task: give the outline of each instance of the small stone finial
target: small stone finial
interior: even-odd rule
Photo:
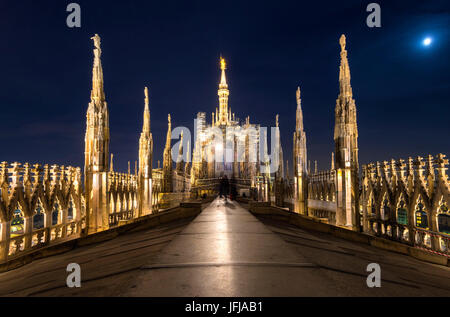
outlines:
[[[299,85],[297,88],[296,95],[297,104],[298,104],[300,103],[301,93]]]
[[[111,153],[110,164],[110,170],[113,171],[113,153]]]
[[[172,115],[168,114],[168,123],[171,124],[171,116]]]
[[[331,163],[331,170],[334,170],[335,169],[334,156],[334,152],[332,152]]]
[[[190,142],[188,139],[187,143],[186,154],[186,162],[191,162],[190,147]]]
[[[342,34],[339,41],[341,47],[341,51],[345,51],[346,45],[346,38],[344,34]]]
[[[277,114],[276,117],[276,127],[279,127],[279,114]]]

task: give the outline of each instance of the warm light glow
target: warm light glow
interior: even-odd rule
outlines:
[[[219,143],[216,143],[215,148],[216,152],[219,152],[223,150],[223,144],[221,142],[217,142]]]

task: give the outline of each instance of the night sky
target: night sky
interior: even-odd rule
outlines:
[[[90,37],[97,33],[102,37],[102,57],[106,97],[110,113],[111,151],[114,155],[116,170],[126,171],[127,161],[137,161],[144,103],[144,86],[149,86],[151,125],[154,141],[154,168],[162,157],[167,127],[167,114],[171,112],[173,125],[193,128],[193,120],[199,110],[206,112],[208,123],[218,103],[219,55],[224,56],[228,63],[227,75],[230,92],[229,105],[238,118],[244,119],[249,114],[251,122],[270,127],[274,125],[276,113],[280,113],[280,126],[285,158],[292,164],[292,134],[295,127],[295,89],[300,84],[309,159],[318,161],[320,169],[329,169],[334,144],[333,137],[335,103],[338,95],[339,53],[339,36],[345,32],[359,129],[359,159],[362,164],[379,160],[440,153],[450,155],[450,12],[447,1],[380,1],[382,28],[366,27],[366,5],[372,1],[123,1],[77,1],[81,6],[81,29],[66,27],[66,7],[71,1],[9,1],[0,1],[0,99],[1,111],[0,142],[0,161],[60,164],[84,167],[85,115],[90,98],[93,45]],[[421,44],[426,35],[432,37],[433,43],[427,47]]]

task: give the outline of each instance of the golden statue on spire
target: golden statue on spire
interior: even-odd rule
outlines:
[[[225,70],[226,68],[226,63],[224,58],[222,57],[220,57],[220,60],[221,70]]]

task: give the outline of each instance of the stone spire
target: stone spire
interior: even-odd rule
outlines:
[[[97,33],[95,36],[91,38],[94,42],[94,57],[92,73],[92,81],[91,100],[88,107],[86,125],[85,148],[85,172],[94,169],[94,168],[99,171],[107,171],[109,167],[108,161],[109,155],[109,115],[103,89],[103,72],[100,59],[101,55],[100,38]]]
[[[305,130],[304,132],[303,116],[301,104],[301,96],[300,87],[298,87],[296,93],[297,108],[296,111],[296,129],[294,133],[294,140],[293,144],[294,150],[293,167],[294,173],[294,177],[299,177],[304,174],[305,178],[308,173],[307,160],[306,135]]]
[[[296,131],[303,131],[304,127],[303,126],[303,115],[301,105],[301,94],[300,87],[298,87],[296,93],[297,108],[296,113]]]
[[[297,108],[296,113],[296,129],[294,133],[294,175],[296,175],[300,172],[307,174],[308,169],[307,166],[307,157],[306,138],[306,134],[304,130],[303,118],[303,114],[301,104],[301,94],[300,87],[298,87],[296,93]]]
[[[139,169],[138,174],[139,190],[140,200],[139,211],[140,215],[145,215],[151,213],[152,209],[152,198],[151,200],[152,192],[152,167],[153,143],[152,134],[150,130],[150,120],[149,101],[148,88],[144,87],[144,94],[145,98],[144,103],[143,126],[139,141]]]
[[[109,228],[109,219],[108,200],[106,193],[108,187],[107,180],[107,173],[110,172],[109,151],[110,132],[109,131],[109,114],[105,97],[103,85],[103,72],[101,62],[101,39],[96,33],[92,38],[94,45],[94,58],[92,72],[92,87],[90,99],[86,117],[85,150],[85,160],[84,171],[85,191],[89,194],[86,203],[89,218],[88,231],[90,233],[101,231]]]
[[[335,124],[334,137],[336,145],[336,162],[337,168],[343,167],[353,161],[353,165],[358,165],[358,159],[357,150],[358,152],[357,139],[358,135],[356,117],[356,109],[355,100],[353,99],[352,88],[350,82],[350,70],[347,56],[345,35],[342,35],[340,39],[341,53],[341,60],[339,76],[339,82],[340,92],[336,102],[335,115]]]
[[[350,70],[347,56],[346,43],[346,36],[342,35],[339,42],[341,49],[340,56],[341,58],[339,72],[339,88],[340,92],[336,101],[334,138],[335,144],[335,167],[337,175],[337,187],[342,188],[342,192],[337,196],[337,200],[336,225],[350,227],[355,230],[359,223],[359,205],[358,201],[359,179],[358,146],[358,135],[356,115],[356,106],[353,97],[352,89],[350,81]]]
[[[172,167],[171,144],[171,116],[172,115],[168,114],[168,129],[166,139],[166,143],[163,156],[163,191],[166,192],[172,192]]]
[[[302,108],[301,105],[301,94],[300,87],[298,87],[296,93],[296,101],[297,105],[296,114],[296,127],[293,136],[293,166],[294,188],[294,196],[295,200],[294,211],[301,214],[307,214],[307,179],[310,169],[310,165],[308,168],[307,158],[306,135],[304,129]]]
[[[223,125],[227,125],[228,123],[229,116],[228,115],[229,108],[228,107],[228,99],[229,93],[228,86],[226,81],[226,77],[225,73],[226,65],[224,58],[220,57],[221,76],[221,80],[219,86],[218,94],[219,98],[219,111],[218,118],[216,118],[216,124]]]

